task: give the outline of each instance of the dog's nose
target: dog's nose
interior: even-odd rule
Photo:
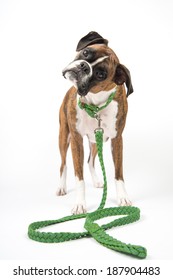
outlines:
[[[83,73],[88,74],[90,73],[90,68],[88,64],[84,61],[80,62],[80,64],[78,65],[78,69],[81,70],[82,70]]]

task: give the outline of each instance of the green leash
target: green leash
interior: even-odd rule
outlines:
[[[115,95],[116,91],[112,93],[111,94],[108,99],[106,103],[102,106],[100,107],[90,104],[82,103],[80,99],[79,100],[78,105],[80,108],[80,109],[84,110],[83,109],[87,112],[89,116],[93,118],[97,118],[97,116],[98,112],[102,110],[108,106],[113,99]],[[100,128],[100,125],[99,126]]]
[[[124,243],[112,237],[105,232],[107,229],[111,229],[113,227],[119,226],[131,223],[136,221],[140,219],[140,212],[139,208],[130,206],[116,207],[108,208],[104,208],[106,200],[107,194],[107,182],[105,168],[103,158],[103,135],[104,131],[101,127],[101,120],[98,114],[98,112],[105,108],[113,99],[115,95],[114,91],[110,96],[105,104],[101,107],[81,103],[80,100],[78,104],[80,108],[85,110],[90,116],[98,120],[98,127],[95,131],[95,136],[100,164],[102,171],[104,183],[103,193],[101,202],[97,210],[93,212],[85,214],[81,214],[68,216],[55,220],[51,220],[35,222],[30,224],[28,228],[28,237],[36,241],[47,243],[58,243],[81,238],[86,237],[92,237],[98,242],[104,246],[110,249],[124,253],[142,259],[146,257],[147,253],[146,249],[143,247]],[[45,227],[56,224],[81,218],[85,218],[85,222],[84,227],[87,230],[83,232],[40,232],[39,229]],[[122,216],[106,224],[100,226],[94,221],[96,221],[109,216]]]

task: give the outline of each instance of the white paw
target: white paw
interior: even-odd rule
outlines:
[[[56,193],[57,196],[63,196],[67,194],[66,182],[67,168],[65,165],[64,168],[60,178],[59,186],[62,186],[60,187],[59,187]]]
[[[77,176],[76,177],[76,196],[75,205],[72,210],[72,214],[81,214],[86,213],[86,209],[85,196],[85,184],[83,180],[79,180]]]
[[[95,181],[94,183],[94,187],[99,188],[103,188],[103,183],[99,181]]]
[[[84,203],[80,203],[82,204],[76,204],[72,210],[72,214],[76,215],[79,214],[83,214],[87,212],[86,209],[86,207]]]
[[[89,167],[93,183],[94,187],[98,188],[102,188],[103,186],[103,184],[99,179],[95,171],[95,169],[92,164],[91,165],[92,159],[89,164]]]
[[[57,196],[63,196],[67,194],[66,189],[64,188],[58,188],[57,192],[56,193]]]
[[[132,204],[132,202],[127,198],[129,197],[122,197],[124,198],[120,197],[122,198],[118,198],[118,205],[121,206],[131,206]]]
[[[121,206],[131,206],[132,204],[132,203],[128,197],[128,196],[125,189],[124,182],[121,180],[116,180],[117,195],[118,205]]]

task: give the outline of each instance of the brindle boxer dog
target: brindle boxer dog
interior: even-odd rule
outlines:
[[[76,199],[75,204],[72,210],[73,214],[86,213],[85,190],[85,185],[83,175],[83,162],[84,158],[83,139],[85,135],[88,137],[90,148],[89,167],[93,181],[94,187],[103,187],[96,174],[94,167],[95,158],[97,154],[94,132],[98,125],[96,119],[89,116],[85,111],[80,109],[78,105],[78,99],[82,97],[82,102],[99,106],[105,104],[112,92],[116,91],[113,101],[104,109],[100,113],[101,123],[104,130],[104,141],[110,140],[113,159],[115,170],[115,180],[117,192],[117,196],[118,204],[122,206],[131,205],[131,201],[129,199],[125,189],[123,175],[122,153],[123,147],[122,133],[125,125],[128,107],[127,102],[127,98],[133,91],[130,74],[129,70],[125,66],[120,63],[118,58],[112,49],[108,47],[108,41],[101,36],[96,32],[90,32],[80,40],[77,46],[77,53],[75,58],[63,71],[63,76],[73,82],[73,86],[67,91],[60,109],[60,122],[59,145],[62,162],[60,169],[60,184],[56,195],[66,195],[66,155],[70,143],[71,146],[76,182]],[[125,90],[124,82],[127,85]]]

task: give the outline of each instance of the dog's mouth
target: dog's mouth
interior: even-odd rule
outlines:
[[[65,79],[68,79],[72,81],[72,82],[76,81],[77,83],[78,79],[78,75],[77,71],[74,70],[76,69],[72,69],[68,70],[64,70],[62,73]]]
[[[80,96],[84,96],[87,95],[89,88],[89,77],[82,72],[75,68],[71,69],[65,69],[62,73],[64,77],[65,78],[71,81],[77,89],[78,93]]]
[[[81,96],[86,96],[88,92],[88,87],[87,83],[84,82],[78,85],[78,94]]]

